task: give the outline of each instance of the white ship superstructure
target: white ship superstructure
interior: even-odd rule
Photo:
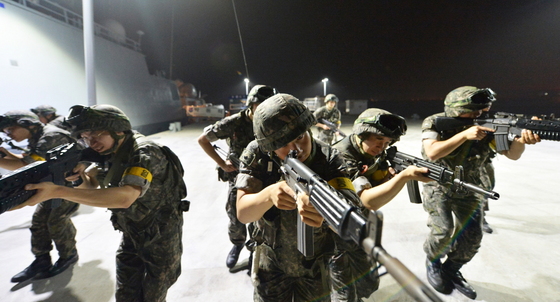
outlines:
[[[84,64],[84,47],[81,16],[54,3],[46,0],[0,0],[0,114],[10,110],[28,109],[44,104],[52,105],[62,114],[66,114],[70,106],[77,104],[88,105]],[[134,128],[147,133],[164,130],[168,127],[169,122],[183,120],[186,115],[181,103],[177,87],[173,81],[149,73],[145,58],[137,42],[126,37],[124,33],[113,32],[97,23],[95,29],[95,65],[97,104],[112,104],[122,109],[131,119]]]

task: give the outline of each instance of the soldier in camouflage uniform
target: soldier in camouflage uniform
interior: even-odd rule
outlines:
[[[46,124],[50,124],[65,130],[70,130],[70,127],[64,123],[64,116],[56,114],[56,108],[48,105],[41,105],[37,107],[30,110],[37,115],[42,123]]]
[[[294,191],[283,181],[279,169],[281,162],[292,149],[298,152],[297,158],[321,177],[326,180],[356,205],[360,203],[358,197],[353,190],[347,189],[352,183],[345,176],[346,166],[336,150],[325,144],[313,139],[309,130],[317,122],[310,111],[296,98],[287,94],[278,94],[263,102],[256,110],[254,121],[254,131],[257,139],[251,142],[242,154],[239,174],[236,183],[238,190],[237,210],[239,220],[246,223],[255,222],[256,228],[253,237],[258,244],[255,251],[253,265],[254,301],[330,301],[329,278],[326,265],[333,254],[335,233],[329,229],[318,212],[309,203],[308,196],[295,197]],[[297,223],[298,219],[314,227],[314,244],[315,254],[307,258],[297,250]],[[346,184],[345,189],[337,185],[337,181]]]
[[[325,106],[321,107],[314,112],[314,115],[317,121],[316,125],[318,128],[318,139],[328,144],[332,144],[335,137],[335,132],[329,127],[323,123],[320,123],[323,119],[336,125],[337,129],[340,128],[341,122],[341,113],[336,107],[338,103],[338,98],[333,94],[329,94],[324,98]]]
[[[186,194],[186,187],[183,181],[183,169],[178,157],[168,148],[148,140],[138,133],[132,131],[128,117],[119,108],[109,105],[96,105],[89,107],[78,105],[71,108],[67,121],[72,127],[73,133],[80,136],[90,147],[83,152],[93,152],[99,158],[91,159],[100,163],[104,170],[98,178],[93,178],[82,169],[77,169],[84,181],[80,189],[63,188],[50,183],[31,184],[28,189],[38,189],[37,193],[27,202],[31,205],[54,197],[65,198],[83,204],[98,207],[109,208],[112,212],[111,220],[115,229],[121,231],[123,235],[116,257],[117,282],[116,301],[165,301],[168,289],[175,283],[181,272],[183,212],[185,204],[181,200]]]
[[[429,283],[438,291],[448,295],[454,288],[471,299],[476,299],[476,292],[465,280],[459,270],[474,257],[480,247],[482,236],[482,207],[485,199],[482,195],[471,192],[454,192],[451,187],[432,182],[423,186],[424,209],[429,214],[428,225],[430,232],[424,244],[424,250],[427,255],[427,276]],[[468,126],[464,128],[447,131],[439,131],[433,123],[437,116],[472,118],[480,116],[482,112],[494,99],[494,93],[489,89],[481,89],[471,86],[464,86],[451,91],[445,98],[445,112],[426,117],[422,125],[422,154],[425,159],[441,164],[452,170],[459,165],[464,166],[464,181],[483,187],[489,182],[489,177],[482,168],[494,151],[493,129],[479,126]],[[500,153],[513,160],[517,160],[522,154],[526,144],[533,144],[541,140],[529,130],[523,130],[521,137],[517,137],[511,142],[510,149]],[[443,265],[440,259],[447,257]]]
[[[48,201],[37,206],[32,218],[32,222],[30,227],[32,252],[36,258],[31,265],[13,277],[11,282],[22,282],[31,278],[40,279],[56,275],[67,269],[70,265],[78,261],[78,255],[76,247],[76,230],[70,218],[77,211],[79,204],[62,199],[59,206],[51,207],[52,202]],[[41,123],[36,115],[29,111],[11,111],[0,117],[0,129],[18,143],[28,138],[28,152],[21,156],[6,152],[7,156],[0,159],[0,167],[10,170],[15,170],[36,161],[44,161],[47,157],[47,151],[60,145],[75,142],[68,132],[49,124],[45,125]],[[60,256],[53,267],[50,254],[53,247],[53,240]],[[2,147],[2,152],[6,151]]]
[[[400,192],[408,180],[429,181],[431,180],[421,174],[428,172],[426,168],[411,166],[396,175],[387,163],[385,149],[399,140],[406,132],[407,127],[404,118],[381,109],[371,108],[361,113],[354,123],[353,133],[332,146],[341,152],[346,162],[355,189],[363,204],[362,211],[367,218],[366,208],[370,210],[377,210],[390,201]],[[334,289],[334,296],[337,301],[361,301],[361,298],[369,297],[379,286],[378,272],[371,269],[375,267],[361,247],[355,244],[338,240],[336,254],[330,265],[332,282]]]
[[[243,150],[254,138],[252,121],[255,110],[259,104],[272,95],[276,94],[276,90],[270,86],[262,85],[256,85],[251,90],[247,98],[247,109],[231,116],[227,117],[216,123],[205,128],[203,132],[198,138],[198,142],[204,151],[217,163],[220,180],[229,182],[229,190],[228,199],[226,205],[226,211],[229,218],[228,233],[230,240],[234,245],[227,257],[226,264],[228,268],[233,268],[237,262],[241,251],[247,239],[247,233],[246,226],[237,219],[237,210],[236,206],[237,190],[235,187],[235,178],[238,172],[239,158]],[[226,139],[229,149],[229,154],[227,159],[222,159],[211,144],[220,139]]]

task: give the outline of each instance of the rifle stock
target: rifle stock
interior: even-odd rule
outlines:
[[[48,151],[46,161],[37,161],[20,168],[9,173],[0,178],[0,214],[1,214],[23,203],[35,194],[36,190],[24,190],[25,185],[32,183],[36,183],[50,181],[61,186],[65,184],[65,173],[73,170],[82,157],[82,153],[79,149],[77,143],[68,143],[54,148]],[[51,207],[57,207],[60,203],[61,199],[51,199]]]
[[[378,211],[370,211],[368,218],[364,217],[356,207],[351,206],[341,194],[332,187],[323,179],[297,159],[292,151],[285,159],[281,168],[287,183],[296,193],[302,192],[307,194],[312,204],[324,218],[326,223],[344,240],[352,241],[360,246],[374,259],[386,268],[387,272],[404,288],[407,293],[417,301],[441,301],[437,295],[397,259],[389,255],[381,245],[381,238],[383,218],[382,213]],[[312,250],[313,239],[307,238],[302,243],[307,249],[299,249],[302,234],[298,232],[298,248],[304,255],[308,256],[310,243]],[[305,224],[302,231],[306,228],[313,229]],[[299,218],[298,223],[304,224]],[[306,234],[309,235],[309,229]]]
[[[466,190],[475,192],[489,198],[496,200],[501,196],[495,191],[486,190],[480,187],[462,180],[462,167],[458,166],[455,171],[452,171],[443,165],[430,162],[399,151],[394,145],[386,150],[387,158],[393,168],[398,172],[400,172],[409,166],[414,165],[418,167],[424,167],[428,168],[428,172],[425,176],[443,185],[452,185],[458,193],[462,190]],[[409,194],[412,203],[419,203],[414,196],[410,195],[412,189],[414,188],[409,187]]]
[[[438,131],[446,131],[468,126],[476,125],[493,129],[495,130],[494,135],[496,143],[496,150],[499,152],[509,150],[509,143],[515,136],[521,136],[521,131],[524,129],[530,130],[544,140],[560,141],[560,121],[551,119],[535,120],[523,117],[523,115],[508,113],[496,113],[493,118],[481,119],[473,119],[453,117],[437,117],[435,120],[435,126]]]

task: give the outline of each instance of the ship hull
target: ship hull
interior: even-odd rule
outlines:
[[[77,104],[88,104],[85,74],[83,33],[81,29],[35,10],[10,1],[0,1],[0,28],[9,29],[0,31],[0,90],[1,97],[0,114],[10,110],[30,109],[45,103],[56,108],[59,113],[65,115],[70,107]],[[149,73],[144,54],[109,40],[96,36],[94,40],[96,92],[96,104],[112,104],[122,109],[129,117],[134,128],[147,134],[167,129],[170,122],[186,120],[186,115],[182,107],[177,87],[172,81]]]

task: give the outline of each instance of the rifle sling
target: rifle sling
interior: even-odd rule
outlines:
[[[122,164],[128,156],[134,145],[134,140],[132,139],[132,135],[126,137],[122,145],[118,150],[113,160],[110,168],[105,177],[103,181],[103,188],[107,188],[112,181],[116,174],[117,175],[121,176],[124,171],[124,167]]]

